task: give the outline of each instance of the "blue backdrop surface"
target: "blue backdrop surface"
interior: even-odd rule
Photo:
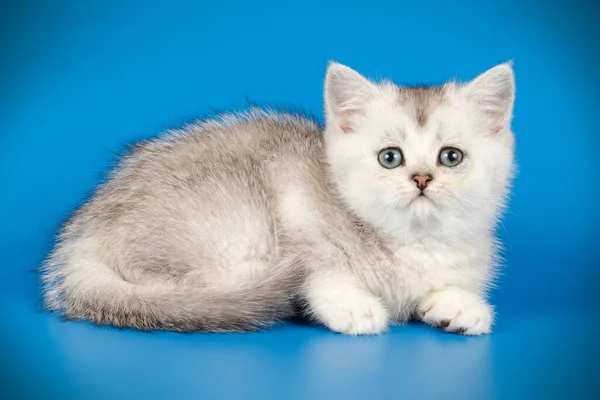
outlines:
[[[598,4],[592,1],[422,1],[358,1],[246,2],[206,0],[193,2],[25,1],[0,3],[0,397],[6,398],[263,398],[432,398],[600,398],[598,381],[600,281],[600,201],[599,164],[600,60]],[[40,310],[36,270],[49,248],[59,223],[93,190],[125,144],[149,137],[216,109],[244,108],[250,103],[300,107],[321,116],[322,80],[328,59],[344,63],[373,78],[389,77],[401,84],[438,83],[454,76],[464,81],[499,63],[514,59],[517,83],[514,127],[519,168],[510,209],[499,232],[506,244],[506,264],[493,300],[499,312],[496,333],[487,337],[469,338],[447,335],[418,324],[398,327],[379,337],[346,338],[317,327],[298,324],[281,325],[264,333],[223,335],[158,333],[152,334],[96,327],[84,322],[65,322]]]

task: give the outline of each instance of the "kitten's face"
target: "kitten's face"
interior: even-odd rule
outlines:
[[[503,203],[511,173],[513,156],[513,137],[509,127],[514,95],[514,83],[512,69],[507,64],[496,67],[467,85],[459,86],[453,83],[437,88],[400,88],[390,83],[376,85],[363,78],[355,72],[338,64],[329,67],[326,85],[327,124],[326,136],[329,162],[341,195],[354,212],[376,226],[396,235],[483,229],[491,227]]]

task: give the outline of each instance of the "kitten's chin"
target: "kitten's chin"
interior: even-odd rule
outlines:
[[[412,213],[418,217],[430,217],[435,209],[435,203],[428,195],[420,194],[413,198],[410,202],[408,206]]]

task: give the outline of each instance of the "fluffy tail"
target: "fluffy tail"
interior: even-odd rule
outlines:
[[[139,285],[128,282],[104,265],[87,265],[73,270],[67,273],[64,266],[58,268],[46,265],[42,276],[44,287],[46,308],[60,312],[68,319],[87,319],[97,324],[134,328],[142,330],[169,330],[185,332],[194,331],[225,332],[256,330],[270,325],[278,320],[291,316],[294,311],[294,298],[301,278],[290,273],[290,269],[282,269],[261,281],[247,287],[220,292],[187,286],[183,288],[172,285]]]

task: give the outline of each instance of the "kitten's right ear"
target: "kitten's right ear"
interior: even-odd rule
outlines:
[[[496,133],[505,128],[511,121],[515,96],[515,81],[512,62],[508,62],[492,68],[465,85],[462,90],[466,95],[467,100],[473,103],[484,117],[491,130]]]
[[[343,132],[348,133],[353,131],[353,119],[364,111],[364,108],[369,100],[374,96],[375,85],[361,75],[357,72],[348,67],[338,63],[333,62],[328,65],[325,82],[325,103],[328,120],[328,124],[333,124]]]

